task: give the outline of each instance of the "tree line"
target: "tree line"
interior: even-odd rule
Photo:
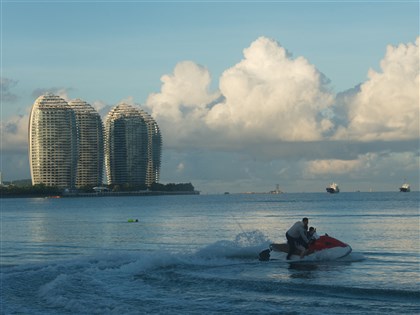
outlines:
[[[18,196],[27,197],[50,196],[58,196],[62,195],[63,190],[56,187],[51,187],[44,184],[40,184],[23,186],[19,186],[11,184],[6,186],[0,186],[0,197],[11,197]]]
[[[0,186],[0,197],[32,197],[45,196],[43,197],[52,196],[61,196],[65,194],[65,190],[55,187],[47,186],[44,184],[38,184],[34,185],[19,186],[15,185]],[[145,191],[147,190],[152,191],[173,192],[186,191],[190,192],[194,191],[194,186],[190,183],[178,183],[180,184],[171,183],[167,184],[153,183],[150,187],[143,185],[131,185],[127,184],[121,185],[105,185],[104,187],[107,191],[116,192]],[[76,190],[79,192],[90,193],[94,193],[95,191],[93,186],[85,186]]]

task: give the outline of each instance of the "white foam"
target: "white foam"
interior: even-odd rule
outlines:
[[[209,259],[210,258],[228,258],[230,259],[235,258],[250,259],[254,259],[258,257],[258,253],[263,249],[268,247],[271,242],[262,232],[257,230],[249,232],[243,232],[237,235],[233,241],[228,240],[224,240],[218,241],[203,248],[197,251],[196,254],[197,256]]]

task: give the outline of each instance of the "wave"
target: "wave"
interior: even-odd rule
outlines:
[[[347,271],[347,264],[366,259],[363,253],[353,253],[338,262],[325,264],[292,266],[283,261],[276,263],[259,262],[257,258],[260,250],[267,248],[271,241],[261,232],[257,230],[238,234],[233,240],[221,240],[192,252],[151,251],[99,251],[88,256],[77,256],[71,259],[21,265],[2,268],[1,274],[3,286],[1,300],[5,313],[21,313],[44,314],[67,313],[114,314],[141,313],[221,313],[244,314],[293,312],[298,303],[301,313],[313,312],[327,314],[354,312],[356,307],[359,313],[365,313],[381,304],[382,313],[395,313],[404,309],[405,313],[418,309],[420,294],[416,289],[409,289],[378,287],[373,283],[370,288],[358,285]]]
[[[119,268],[122,271],[129,271],[133,269],[139,272],[180,264],[199,263],[211,263],[226,262],[226,260],[237,260],[239,264],[242,260],[247,262],[252,261],[258,262],[258,255],[261,250],[267,249],[272,242],[264,233],[258,230],[240,233],[232,240],[220,240],[196,250],[190,250],[183,252],[174,252],[162,249],[158,250],[117,250],[107,251],[99,250],[92,254],[87,256],[76,256],[72,259],[68,259],[56,260],[52,262],[38,262],[28,263],[24,265],[2,265],[3,270],[7,273],[26,273],[37,272],[45,270],[53,271],[58,268],[67,268],[74,270],[88,268],[96,268],[100,270],[113,269]],[[353,252],[346,257],[340,259],[340,261],[351,262],[361,261],[367,258],[362,253]]]
[[[258,253],[262,250],[268,248],[269,244],[272,243],[261,231],[257,230],[249,232],[243,232],[237,235],[234,240],[224,240],[218,241],[203,248],[198,250],[195,255],[206,258],[229,258],[250,259],[254,259],[258,258]]]

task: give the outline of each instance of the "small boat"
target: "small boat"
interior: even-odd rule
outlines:
[[[270,244],[268,249],[260,252],[259,257],[260,261],[277,260],[284,260],[289,263],[306,262],[329,261],[338,260],[336,259],[342,258],[348,255],[352,252],[351,246],[332,237],[326,234],[321,236],[309,245],[307,254],[301,258],[299,250],[293,253],[290,260],[286,260],[287,255],[289,248],[287,243],[277,244]]]
[[[329,193],[339,193],[340,191],[339,187],[337,186],[339,185],[334,182],[333,183],[326,187],[326,191]]]
[[[404,183],[399,189],[400,189],[400,192],[410,192],[410,185],[408,183]]]

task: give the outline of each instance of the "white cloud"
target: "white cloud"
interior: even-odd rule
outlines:
[[[383,141],[419,139],[419,114],[420,110],[419,95],[419,37],[415,42],[396,46],[388,46],[385,56],[381,62],[381,72],[376,72],[371,69],[368,73],[368,80],[360,86],[360,90],[347,106],[348,126],[341,126],[334,138],[341,139],[348,139],[360,141]]]
[[[346,160],[331,159],[327,160],[316,160],[307,162],[305,172],[309,176],[314,176],[334,174],[346,174],[356,169],[360,168],[361,164],[362,164],[360,160]]]
[[[160,93],[151,94],[146,102],[147,110],[156,120],[164,134],[165,146],[172,147],[181,147],[185,145],[189,146],[191,139],[197,139],[205,135],[203,122],[204,118],[208,111],[207,105],[220,96],[217,92],[209,92],[209,88],[211,81],[210,73],[206,68],[190,61],[185,61],[177,64],[173,74],[162,76],[162,88]]]
[[[104,122],[105,120],[105,118],[108,113],[115,105],[110,105],[100,100],[95,100],[97,101],[93,101],[92,106],[99,114],[102,118]]]
[[[161,127],[165,136],[165,143],[171,147],[188,145],[195,146],[209,146],[221,149],[245,146],[250,143],[257,143],[261,141],[310,141],[322,139],[322,134],[332,128],[332,121],[322,115],[323,111],[333,104],[333,97],[328,90],[322,74],[303,57],[293,58],[277,42],[261,36],[244,51],[244,59],[223,73],[220,79],[220,92],[209,92],[211,78],[207,69],[192,62],[181,62],[176,66],[173,74],[162,76],[163,85],[160,93],[152,94],[148,99],[146,105]]]
[[[223,130],[224,134],[234,140],[246,138],[251,142],[263,139],[270,141],[274,140],[289,141],[310,141],[322,139],[322,133],[330,129],[333,125],[326,117],[322,117],[322,111],[330,106],[333,102],[333,97],[327,90],[321,73],[303,57],[291,58],[287,51],[276,42],[265,37],[261,37],[244,50],[244,59],[233,67],[225,71],[220,80],[220,89],[225,99],[211,109],[206,119],[206,123],[214,130]]]

